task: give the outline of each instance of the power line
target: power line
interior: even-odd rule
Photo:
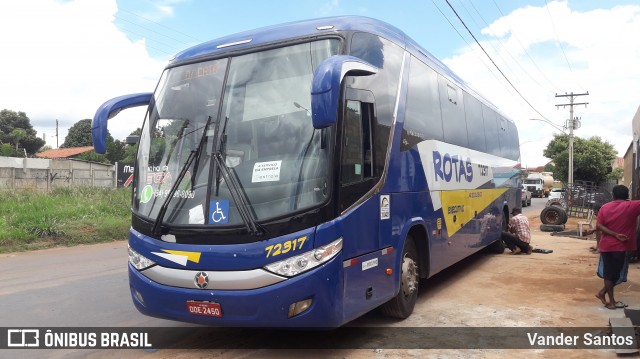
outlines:
[[[150,32],[174,41],[182,45],[186,45],[187,43],[183,41],[170,36],[159,32],[147,27],[141,25],[132,21],[116,15],[115,17],[125,22],[133,25],[148,31]],[[172,46],[167,44],[160,41],[154,40],[152,40],[162,44],[166,45],[168,46]]]
[[[504,48],[505,52],[512,58],[517,65],[519,65],[515,59],[510,53],[506,47],[501,43],[499,39],[491,30],[489,26],[472,3],[470,2],[474,9],[489,31],[497,41],[500,46]],[[499,47],[495,45],[493,41],[488,41],[488,42],[494,50],[496,55],[502,60],[502,64],[505,65],[510,72],[515,73],[509,64],[509,63],[501,54]],[[462,1],[459,1],[460,4],[474,23],[477,28],[481,29],[482,27],[475,19],[475,18],[468,9]]]
[[[473,34],[466,24],[462,19],[454,8],[450,3],[449,0],[445,0],[448,5],[462,24],[485,54],[500,73],[509,84],[517,93],[534,111],[545,119],[547,118],[537,110],[520,92],[507,77],[487,52],[477,39]]]
[[[553,31],[564,58],[566,62],[571,73],[573,74],[573,73],[572,67],[567,57],[561,42],[558,35],[553,18],[551,14],[547,0],[545,0],[546,8],[548,14],[550,19]],[[576,82],[582,89],[582,86],[576,81]],[[575,78],[574,76],[574,80],[575,82]]]
[[[513,26],[509,23],[508,19],[496,2],[497,1],[493,0],[492,1],[496,7],[511,30],[512,35],[521,47],[527,56],[538,71],[549,84],[556,89],[560,89],[560,87],[554,84],[544,73],[538,66],[537,63],[529,53],[526,48],[522,43],[517,35],[513,30]]]
[[[191,41],[186,41],[175,37],[166,33],[141,24],[141,21],[136,21],[117,14],[113,17],[122,22],[120,28],[120,29],[130,35],[138,36],[147,40],[146,47],[171,56],[180,51],[185,47],[193,45],[194,42],[200,43],[202,41],[188,34],[164,25],[128,10],[122,8],[118,8],[118,11],[124,13],[129,14],[137,18],[185,37],[195,41]],[[151,36],[150,33],[173,41],[180,45],[167,43]],[[144,32],[150,32],[148,33],[142,33],[130,27],[124,26],[124,23],[129,24],[134,27],[140,29]],[[148,42],[156,43],[156,44],[169,49],[169,51],[150,44]]]
[[[496,75],[491,69],[484,61],[482,56],[478,54],[474,46],[471,45],[458,30],[435,2],[435,0],[431,0],[436,8],[459,36],[468,46],[470,48],[474,51],[478,57],[480,61],[487,69],[490,74],[498,81],[497,83],[501,85],[505,90],[511,94],[511,90],[502,83]]]
[[[478,16],[482,21],[485,25],[487,30],[489,31],[504,50],[522,72],[532,81],[540,87],[546,91],[547,90],[530,72],[525,69],[514,55],[510,52],[508,47],[500,40],[500,37],[495,34],[491,28],[491,27],[483,17],[479,11],[475,6],[471,0],[468,0],[470,4],[473,8]],[[511,69],[508,64],[505,60],[505,64]],[[508,21],[507,20],[507,24],[511,27]],[[461,3],[464,8],[464,5],[461,1]],[[513,34],[513,31],[510,32]],[[501,57],[504,60],[505,59]]]
[[[120,7],[117,9],[122,12],[127,13],[144,20],[174,32],[182,35],[198,42],[199,43],[203,42],[202,40],[192,36],[183,32],[167,26],[147,18],[128,10],[127,10]]]
[[[443,17],[449,24],[459,36],[477,56],[479,61],[484,65],[488,72],[490,74],[496,79],[496,83],[500,85],[504,90],[512,96],[517,96],[510,87],[506,86],[503,81],[500,81],[500,78],[496,75],[494,70],[486,63],[485,57],[478,53],[475,46],[472,46],[462,34],[458,30],[456,26],[452,23],[435,1],[436,0],[431,0],[433,4]],[[524,109],[525,107],[519,101],[517,104]]]
[[[152,49],[170,56],[174,55],[180,50],[175,50],[176,46],[165,43],[152,38],[144,34],[122,26],[120,26],[119,29],[131,36],[133,35],[137,36],[146,40],[145,45],[148,49]],[[168,47],[170,50],[161,49],[149,43],[156,43],[162,46]]]

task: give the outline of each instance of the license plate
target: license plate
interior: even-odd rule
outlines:
[[[222,317],[222,313],[220,304],[211,302],[195,301],[187,301],[187,308],[189,313],[193,315],[207,316],[218,317]]]

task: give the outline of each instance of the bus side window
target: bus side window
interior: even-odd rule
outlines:
[[[363,167],[364,167],[364,145],[363,117],[359,101],[347,101],[344,125],[344,138],[342,158],[342,169],[341,182],[343,185],[362,181],[364,177]]]
[[[375,168],[373,148],[373,122],[374,112],[372,103],[363,102],[352,100],[346,100],[345,113],[343,125],[343,134],[341,164],[341,177],[342,193],[341,208],[345,209],[367,193],[375,183],[374,179],[375,175]]]

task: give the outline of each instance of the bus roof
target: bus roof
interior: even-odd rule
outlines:
[[[303,37],[327,34],[351,30],[375,33],[395,42],[404,48],[405,34],[400,30],[389,24],[372,18],[357,16],[343,16],[339,17],[331,17],[299,21],[269,26],[229,35],[196,45],[177,54],[171,63],[187,61],[204,56],[214,56],[232,50],[232,51]]]
[[[274,44],[291,39],[317,36],[346,31],[360,31],[375,34],[390,40],[420,58],[437,71],[448,78],[466,91],[471,93],[510,121],[513,121],[488,100],[472,88],[467,83],[444,64],[402,31],[394,26],[382,21],[372,18],[360,16],[338,16],[306,20],[269,26],[233,34],[205,42],[187,49],[177,54],[171,61],[168,67],[172,67],[182,63],[196,61],[201,58],[214,57],[225,53],[245,50],[253,47]]]

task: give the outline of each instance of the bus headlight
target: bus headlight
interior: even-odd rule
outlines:
[[[274,273],[288,277],[292,277],[316,267],[336,256],[342,250],[343,239],[339,238],[331,243],[293,257],[288,258],[284,260],[272,263],[263,267],[267,270]]]
[[[155,262],[145,257],[134,250],[129,246],[128,249],[128,253],[129,263],[135,267],[136,269],[141,270],[145,269],[151,266],[155,265]]]

